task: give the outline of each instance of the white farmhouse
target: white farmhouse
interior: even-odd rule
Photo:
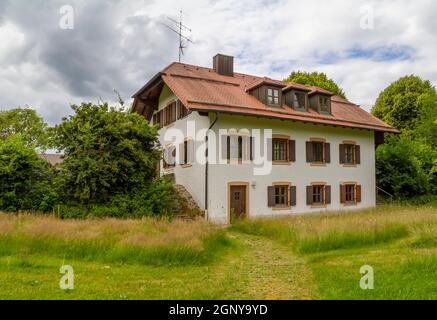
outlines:
[[[177,184],[184,186],[203,211],[209,221],[228,223],[237,218],[306,213],[328,210],[348,210],[375,206],[375,145],[382,142],[384,132],[397,132],[397,130],[371,115],[358,106],[323,89],[234,72],[233,57],[218,54],[213,59],[213,69],[178,63],[173,63],[157,74],[140,90],[134,95],[133,111],[143,115],[153,124],[160,126],[159,137],[164,156],[160,166],[160,174],[173,174]]]

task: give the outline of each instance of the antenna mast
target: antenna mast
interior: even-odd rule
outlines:
[[[191,33],[192,31],[189,27],[185,26],[182,22],[183,15],[183,11],[181,9],[180,12],[180,17],[179,21],[177,21],[169,17],[166,18],[174,25],[170,25],[163,23],[165,27],[166,27],[179,36],[179,49],[178,47],[179,62],[181,62],[181,59],[184,54],[184,49],[186,48],[185,43],[185,42],[194,43],[189,37],[189,36],[184,34],[187,32]]]

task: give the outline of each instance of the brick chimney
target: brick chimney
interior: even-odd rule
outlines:
[[[217,54],[217,55],[213,57],[213,68],[216,73],[227,76],[231,76],[231,78],[234,74],[234,62],[233,64],[234,57],[221,54]]]

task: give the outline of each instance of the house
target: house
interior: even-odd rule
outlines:
[[[161,174],[170,174],[174,176],[176,183],[185,187],[211,222],[228,223],[237,218],[306,213],[329,210],[349,210],[375,206],[375,146],[382,142],[384,132],[397,132],[396,128],[391,127],[354,104],[323,89],[235,72],[233,57],[218,54],[213,59],[213,68],[208,68],[178,63],[172,63],[157,74],[134,95],[133,111],[145,116],[153,124],[159,126],[159,139],[164,154],[160,167]]]

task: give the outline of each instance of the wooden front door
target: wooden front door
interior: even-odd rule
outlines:
[[[230,215],[231,223],[235,221],[235,220],[239,220],[245,217],[247,213],[247,208],[246,197],[247,187],[245,186],[230,186]]]

